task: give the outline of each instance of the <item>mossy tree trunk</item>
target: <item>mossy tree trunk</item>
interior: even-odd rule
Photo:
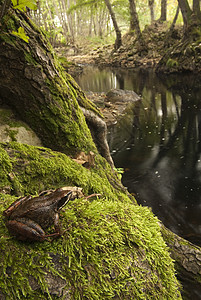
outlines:
[[[192,11],[188,2],[188,0],[178,0],[178,1],[181,11],[183,19],[184,25],[186,28],[189,24],[191,19],[192,13]]]
[[[94,299],[126,299],[149,296],[157,300],[158,293],[164,299],[181,299],[180,294],[175,276],[173,263],[169,256],[168,250],[162,238],[158,222],[149,209],[138,206],[121,185],[116,173],[111,172],[110,166],[99,156],[84,116],[83,111],[92,112],[87,119],[91,121],[93,114],[100,115],[95,106],[87,100],[84,94],[70,76],[64,73],[44,36],[24,14],[14,14],[10,10],[1,21],[0,36],[0,98],[2,103],[11,106],[22,119],[30,125],[39,136],[46,147],[65,153],[65,154],[54,152],[49,149],[33,147],[16,143],[6,144],[1,144],[0,151],[0,202],[1,216],[4,209],[14,200],[13,196],[38,193],[44,189],[66,185],[76,185],[82,187],[86,195],[93,193],[101,193],[103,199],[94,201],[78,200],[73,203],[71,209],[65,211],[64,222],[68,229],[64,238],[51,244],[47,243],[42,246],[19,243],[11,238],[6,230],[2,217],[0,223],[1,241],[0,245],[1,255],[1,280],[5,282],[0,291],[0,296],[8,291],[8,296],[24,299],[30,294],[33,299],[34,285],[41,295],[51,293],[52,280],[56,277],[62,278],[62,291],[67,289],[74,299]],[[80,151],[88,152],[92,150],[96,155],[96,166],[88,170],[78,164],[70,158]],[[23,27],[30,39],[28,44],[12,34],[12,30],[16,31],[19,26]],[[62,265],[55,272],[54,261],[62,261]]]
[[[48,42],[40,30],[38,30],[26,15],[22,13],[15,14],[10,10],[1,21],[0,44],[0,94],[1,102],[12,107],[19,116],[23,120],[29,124],[31,128],[35,131],[42,141],[44,146],[73,155],[81,151],[87,152],[92,151],[97,152],[83,114],[80,108],[81,107],[94,112],[97,116],[101,116],[99,112],[96,108],[85,96],[71,76],[64,72]],[[17,37],[12,34],[12,30],[17,31],[20,25],[23,27],[26,33],[30,37],[28,43]]]

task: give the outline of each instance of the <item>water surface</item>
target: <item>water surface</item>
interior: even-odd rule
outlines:
[[[108,139],[111,151],[116,167],[124,168],[123,183],[136,198],[139,204],[149,206],[164,224],[174,232],[201,246],[201,121],[201,82],[197,76],[185,75],[175,75],[159,76],[150,71],[140,71],[116,69],[100,69],[89,66],[77,80],[84,91],[106,92],[113,88],[132,90],[141,96],[142,100],[136,103],[124,117],[120,118],[116,126],[109,128]]]

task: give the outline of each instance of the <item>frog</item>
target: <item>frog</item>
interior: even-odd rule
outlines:
[[[48,240],[49,237],[58,237],[62,235],[62,231],[59,224],[59,214],[61,210],[69,201],[74,199],[83,197],[82,188],[76,187],[62,187],[55,190],[49,190],[41,192],[38,196],[27,195],[19,198],[8,207],[3,213],[6,220],[6,226],[10,234],[19,240],[24,241],[43,241]],[[54,224],[55,233],[48,234],[44,231],[48,228]]]

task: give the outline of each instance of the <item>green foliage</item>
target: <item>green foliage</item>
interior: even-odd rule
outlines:
[[[24,28],[20,27],[18,28],[18,32],[14,31],[12,31],[12,35],[13,34],[18,37],[22,39],[26,42],[28,43],[29,42],[29,38],[26,34],[24,30]]]
[[[11,0],[13,5],[14,10],[15,9],[18,9],[22,11],[26,11],[26,8],[31,8],[29,9],[35,10],[37,9],[36,0]]]
[[[26,11],[27,7],[28,8],[35,10],[37,9],[36,0],[11,0],[13,5],[13,8],[22,11]],[[29,38],[26,34],[23,27],[19,27],[17,33],[16,31],[12,31],[12,34],[22,39],[27,43],[29,42]]]

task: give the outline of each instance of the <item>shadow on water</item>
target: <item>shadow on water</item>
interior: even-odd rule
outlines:
[[[201,83],[200,78],[188,74],[180,76],[178,75],[158,76],[152,72],[147,72],[128,70],[100,70],[93,68],[87,76],[84,74],[77,80],[84,90],[98,92],[107,91],[113,88],[119,88],[133,90],[142,97],[141,101],[135,103],[131,110],[124,117],[120,117],[116,126],[109,128],[108,141],[116,167],[123,167],[125,171],[122,178],[123,183],[136,198],[139,204],[149,206],[164,224],[174,232],[194,243],[201,246]],[[191,295],[193,299],[201,299],[201,286],[199,291],[193,288],[195,294]]]

